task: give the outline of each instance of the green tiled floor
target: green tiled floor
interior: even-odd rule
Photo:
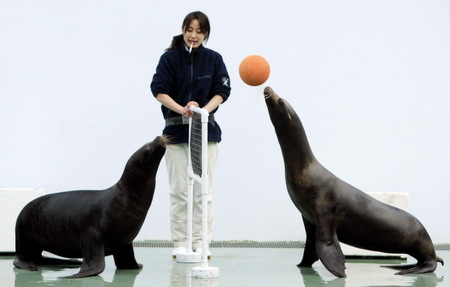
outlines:
[[[427,274],[403,276],[394,275],[395,271],[381,266],[392,264],[407,263],[403,261],[381,260],[347,260],[346,267],[347,278],[337,278],[328,272],[320,262],[315,263],[313,268],[299,270],[296,266],[302,257],[303,249],[242,248],[212,248],[213,257],[209,264],[219,268],[220,277],[214,280],[192,279],[190,275],[191,268],[196,265],[176,263],[170,256],[171,249],[165,248],[135,248],[136,257],[139,263],[143,264],[144,268],[138,271],[116,270],[112,257],[107,257],[107,263],[105,271],[99,276],[80,279],[64,279],[60,278],[79,272],[76,268],[41,267],[38,272],[30,272],[14,268],[12,264],[13,256],[0,256],[0,286],[5,287],[74,286],[87,287],[114,286],[127,287],[194,286],[249,287],[278,286],[282,287],[319,286],[359,287],[364,286],[413,286],[417,287],[450,286],[450,272],[448,267],[439,265],[435,272]],[[450,251],[441,251],[436,252],[450,265]],[[413,258],[408,258],[408,263],[414,262]]]

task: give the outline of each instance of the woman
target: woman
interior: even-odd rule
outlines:
[[[227,100],[230,94],[230,81],[226,67],[220,54],[203,46],[210,36],[210,26],[208,17],[198,10],[187,15],[182,24],[182,34],[174,37],[170,46],[161,57],[151,84],[151,92],[162,105],[162,112],[166,123],[163,134],[169,137],[171,144],[167,146],[165,157],[169,180],[171,208],[170,212],[171,222],[171,235],[175,248],[172,253],[174,257],[179,253],[185,253],[187,248],[186,223],[188,132],[186,117],[193,116],[188,107],[193,106],[204,108],[210,113],[208,128],[208,165],[209,187],[211,187],[214,168],[216,163],[218,152],[218,144],[221,140],[221,130],[218,124],[214,119],[214,115],[220,105]],[[202,241],[201,206],[201,189],[196,182],[194,188],[193,235],[192,247],[195,252],[201,252]],[[208,200],[208,244],[211,240],[212,222],[212,198],[211,189],[209,189]]]

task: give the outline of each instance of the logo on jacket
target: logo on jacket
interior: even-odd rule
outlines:
[[[228,87],[229,85],[229,79],[225,77],[222,77],[223,86],[224,86]]]

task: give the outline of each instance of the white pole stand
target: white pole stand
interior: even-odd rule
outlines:
[[[192,277],[194,278],[209,279],[218,278],[219,276],[219,268],[206,265],[207,266],[201,266],[193,267],[192,270]]]
[[[188,182],[187,205],[187,238],[188,240],[186,253],[180,253],[176,255],[176,259],[177,263],[198,263],[202,261],[202,254],[193,252],[192,247],[192,224],[193,218],[192,220],[193,210],[193,190],[194,180],[189,178]]]
[[[193,177],[201,183],[202,207],[202,244],[201,265],[192,268],[192,278],[213,279],[219,277],[219,268],[210,266],[208,266],[208,256],[207,254],[209,250],[208,237],[208,188],[209,186],[207,169],[208,163],[208,130],[207,126],[208,124],[209,114],[207,110],[195,107],[191,107],[191,112],[201,113],[202,133],[202,137],[201,152],[202,156],[201,161],[202,171],[201,177]]]
[[[197,263],[201,262],[201,255],[200,253],[196,253],[192,251],[188,251],[185,253],[180,253],[176,255],[176,261],[179,263]]]

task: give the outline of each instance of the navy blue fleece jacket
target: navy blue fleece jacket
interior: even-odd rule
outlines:
[[[155,97],[160,93],[166,94],[173,98],[179,104],[184,106],[190,101],[196,101],[202,108],[216,95],[222,96],[224,103],[230,95],[230,80],[226,67],[220,54],[203,46],[193,50],[191,55],[183,44],[181,47],[167,50],[161,57],[150,85],[152,93]],[[188,125],[171,125],[164,128],[163,134],[169,136],[171,143],[188,143]],[[208,123],[208,140],[211,142],[221,142],[221,130],[216,120]],[[181,115],[162,106],[162,112],[165,119],[172,117],[179,117]],[[211,112],[213,113],[217,112],[217,109]]]

